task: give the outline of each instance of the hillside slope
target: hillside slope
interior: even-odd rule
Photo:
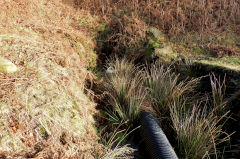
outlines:
[[[96,112],[94,103],[89,100],[83,92],[85,79],[89,73],[86,68],[93,63],[94,53],[92,49],[94,44],[89,36],[84,33],[77,21],[83,13],[80,14],[75,10],[65,5],[59,0],[40,0],[36,1],[28,0],[4,0],[0,2],[0,56],[11,61],[18,67],[18,71],[12,74],[0,73],[0,158],[5,156],[11,156],[16,158],[27,157],[44,157],[57,158],[61,157],[66,158],[77,156],[81,158],[92,158],[101,147],[98,143],[98,138],[92,126],[94,124],[93,115]]]

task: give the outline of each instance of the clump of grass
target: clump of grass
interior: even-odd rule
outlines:
[[[125,144],[125,140],[127,140],[128,135],[133,131],[135,130],[129,131],[128,132],[129,128],[120,130],[120,127],[124,124],[120,124],[117,126],[112,125],[110,126],[106,126],[104,127],[99,131],[100,141],[101,144],[104,145],[104,152],[97,157],[103,159],[108,159],[112,158],[113,159],[117,157],[118,158],[133,158],[133,155],[134,149]],[[110,128],[111,129],[110,133],[108,130],[106,130]]]
[[[194,79],[187,81],[187,80],[179,82],[179,75],[173,72],[169,66],[165,66],[160,64],[156,64],[151,66],[149,70],[147,68],[145,72],[146,74],[146,85],[150,90],[150,96],[153,106],[154,113],[157,115],[160,120],[162,119],[160,118],[165,118],[170,115],[169,114],[169,109],[172,103],[177,100],[181,98],[183,95],[186,96],[190,94],[194,89],[199,80],[200,79]]]
[[[110,72],[106,73],[105,80],[103,85],[106,96],[107,105],[104,109],[103,117],[107,119],[107,126],[103,128],[100,132],[100,142],[105,146],[104,152],[99,156],[103,159],[114,158],[133,158],[132,153],[133,155],[134,150],[126,145],[126,141],[129,134],[136,130],[138,127],[138,122],[140,110],[143,108],[147,91],[143,84],[142,71],[138,66],[136,66],[125,58],[121,59],[117,58],[113,58],[108,60],[107,67]]]
[[[219,144],[228,140],[229,140],[229,136],[222,130],[223,125],[222,122],[227,115],[227,113],[220,116],[216,116],[215,113],[216,110],[211,110],[207,109],[207,105],[203,106],[199,105],[194,105],[191,109],[187,109],[185,103],[179,103],[175,102],[170,109],[171,113],[171,117],[173,124],[174,129],[176,133],[176,139],[177,137],[179,155],[184,158],[191,158],[195,159],[200,158],[210,158],[210,156],[214,156],[217,158],[220,152],[217,148]]]
[[[152,101],[153,111],[158,118],[165,132],[169,132],[172,134],[176,134],[177,148],[180,157],[185,158],[206,158],[212,156],[217,157],[221,152],[218,148],[218,144],[229,140],[229,136],[222,130],[223,126],[227,119],[228,113],[225,108],[224,97],[225,85],[224,81],[222,82],[213,75],[211,76],[212,94],[213,96],[211,101],[207,98],[198,98],[194,97],[196,93],[194,90],[199,82],[200,78],[180,81],[179,76],[169,66],[156,64],[145,70],[146,84],[150,91],[149,95]],[[174,132],[171,132],[172,128]]]
[[[135,124],[138,119],[141,108],[144,106],[144,103],[147,92],[143,85],[143,79],[141,75],[142,71],[141,69],[130,62],[124,58],[122,60],[118,59],[110,61],[107,66],[113,69],[114,73],[106,75],[106,81],[104,86],[108,94],[108,101],[109,105],[107,109],[107,114],[109,121],[115,124],[125,123],[125,125],[131,126],[135,125]]]
[[[220,78],[217,78],[213,73],[210,77],[211,86],[212,94],[212,104],[213,108],[217,109],[217,114],[221,115],[225,113],[226,109],[226,102],[224,100],[226,87],[225,82],[225,76],[224,78],[222,82],[221,82]]]
[[[179,100],[175,100],[172,104],[170,108],[170,114],[173,125],[174,130],[176,134],[176,138],[178,143],[178,147],[179,155],[184,158],[208,158],[213,157],[218,158],[223,153],[222,148],[218,146],[222,143],[230,140],[230,136],[222,129],[227,120],[229,116],[229,112],[226,111],[226,103],[224,102],[225,84],[225,79],[222,83],[214,74],[210,76],[210,80],[212,88],[212,98],[209,103],[208,98],[199,100],[201,101],[194,100],[194,102],[200,104],[195,104],[191,106],[193,104],[186,102],[189,100],[182,96]]]

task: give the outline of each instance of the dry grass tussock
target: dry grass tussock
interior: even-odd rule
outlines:
[[[226,134],[222,129],[223,125],[222,122],[226,120],[224,119],[228,113],[224,114],[220,116],[216,116],[216,109],[208,110],[206,104],[203,108],[199,105],[193,105],[192,109],[186,110],[186,105],[183,104],[179,105],[174,103],[171,108],[171,118],[173,122],[173,126],[177,135],[178,147],[179,155],[185,158],[211,158],[211,156],[217,158],[224,154],[223,153],[222,150],[218,148],[219,144],[230,140],[230,135]]]
[[[112,59],[108,64],[108,68],[113,68],[114,73],[110,74],[106,76],[106,81],[104,85],[104,88],[107,93],[108,98],[107,99],[110,108],[107,109],[107,118],[112,124],[117,126],[121,124],[121,123],[128,128],[136,126],[136,121],[138,121],[139,117],[140,110],[146,105],[145,98],[148,92],[146,88],[144,88],[143,84],[142,71],[139,67],[130,62],[125,58],[122,59],[115,59],[117,60]]]
[[[179,99],[183,96],[189,98],[189,100],[194,97],[194,89],[196,88],[197,84],[200,80],[200,78],[192,79],[186,79],[180,82],[179,75],[180,74],[176,74],[170,67],[171,66],[164,66],[166,65],[156,63],[149,68],[146,69],[145,74],[146,81],[146,85],[150,90],[150,91],[149,95],[152,101],[153,105],[154,112],[161,122],[162,123],[169,115],[169,105],[171,105],[174,101]],[[168,120],[167,123],[169,122]],[[163,126],[165,125],[164,123]]]
[[[98,138],[93,127],[94,121],[92,115],[96,112],[94,103],[89,100],[83,93],[85,79],[89,73],[86,68],[92,61],[94,54],[90,48],[94,45],[89,37],[83,34],[80,23],[78,26],[77,20],[85,14],[75,10],[63,4],[58,0],[41,0],[37,1],[27,0],[2,0],[0,4],[0,56],[4,57],[12,61],[19,69],[17,73],[13,74],[0,74],[0,157],[8,156],[15,158],[35,157],[42,158],[68,158],[72,157],[79,158],[93,158],[95,154],[100,152],[101,147],[98,143]]]
[[[210,101],[207,97],[201,97],[194,91],[201,78],[194,78],[192,79],[179,81],[178,75],[176,74],[167,66],[156,64],[146,70],[146,85],[150,90],[149,95],[151,99],[153,108],[153,112],[158,118],[164,131],[171,138],[173,133],[176,138],[177,151],[180,158],[209,158],[213,157],[217,158],[223,155],[222,148],[219,144],[230,140],[230,136],[224,131],[223,127],[226,121],[229,117],[229,113],[226,107],[226,103],[224,100],[225,86],[225,80],[221,81],[214,74],[210,76],[210,80],[212,88],[212,92]],[[171,132],[172,128],[175,133]]]

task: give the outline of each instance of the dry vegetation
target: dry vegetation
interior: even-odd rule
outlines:
[[[237,28],[240,22],[238,17],[240,13],[239,6],[239,1],[235,0],[219,0],[178,0],[170,1],[162,0],[164,1],[152,0],[132,0],[134,1],[120,0],[116,1],[112,0],[107,1],[97,0],[85,0],[81,1],[75,0],[75,3],[82,7],[90,10],[95,13],[101,13],[107,16],[112,14],[116,16],[118,14],[125,11],[127,15],[134,16],[137,20],[139,15],[143,17],[146,16],[145,22],[150,25],[153,26],[153,25],[158,26],[169,34],[176,35],[183,32],[195,31],[199,31],[203,33],[219,31],[228,25],[233,26],[232,30]]]
[[[197,47],[201,47],[205,48],[209,44],[223,45],[225,47],[226,45],[232,48],[240,46],[234,36],[239,36],[240,18],[240,2],[237,0],[175,0],[169,1],[165,0],[161,1],[157,0],[134,0],[130,1],[126,0],[108,0],[104,1],[100,0],[75,0],[75,4],[79,7],[90,11],[94,14],[99,15],[99,14],[103,17],[104,23],[108,25],[109,34],[105,40],[106,40],[115,53],[123,53],[131,57],[137,58],[142,56],[146,51],[146,47],[148,42],[147,35],[149,27],[155,27],[159,29],[169,36],[175,43],[177,42],[191,48]],[[231,37],[227,37],[229,33],[232,34]]]
[[[1,0],[0,5],[0,56],[10,60],[19,68],[18,72],[13,74],[0,73],[0,157],[19,158],[33,157],[40,158],[121,158],[131,158],[132,149],[126,146],[120,147],[115,138],[119,132],[112,133],[108,138],[113,142],[106,141],[105,147],[100,143],[93,126],[95,122],[92,116],[96,113],[95,105],[84,93],[86,77],[92,79],[92,75],[88,70],[95,66],[97,56],[93,49],[99,50],[106,47],[115,53],[124,54],[134,59],[141,58],[150,46],[148,36],[150,27],[155,27],[159,29],[172,39],[182,41],[186,44],[190,41],[194,41],[199,45],[204,44],[218,56],[222,56],[223,52],[232,55],[239,55],[239,51],[232,48],[240,44],[234,43],[229,47],[218,46],[218,42],[214,41],[220,33],[229,31],[239,35],[240,2],[236,0],[175,0],[171,1],[145,0],[50,0]],[[168,113],[168,120],[172,120],[175,132],[184,132],[186,138],[176,138],[180,142],[188,143],[179,149],[186,152],[192,143],[187,139],[189,130],[181,130],[179,122],[194,131],[201,131],[197,124],[202,124],[210,132],[210,136],[206,134],[203,146],[209,145],[200,151],[197,146],[188,154],[180,154],[184,156],[190,156],[197,152],[201,152],[200,156],[209,155],[208,151],[217,155],[215,141],[221,141],[216,139],[221,133],[221,127],[218,127],[219,120],[211,117],[215,114],[210,113],[201,117],[200,112],[205,111],[193,106],[183,118],[179,119],[175,114],[182,113],[174,109],[174,98],[182,95],[179,89],[192,88],[195,81],[186,85],[182,82],[178,83],[178,76],[169,70],[165,71],[165,66],[160,68],[167,80],[157,76],[156,68],[148,77],[154,85],[145,87],[141,71],[128,61],[111,61],[109,65],[120,71],[106,79],[106,89],[114,94],[109,93],[109,102],[111,106],[108,116],[112,117],[114,124],[118,123],[133,126],[138,118],[139,113],[146,101],[153,97],[160,101],[152,100],[154,113]],[[160,106],[164,104],[169,106],[164,112]],[[148,89],[153,90],[150,97],[146,95]],[[201,135],[196,133],[197,141],[202,140]],[[223,98],[216,88],[216,97]],[[140,72],[137,77],[133,77],[136,70]],[[94,37],[98,43],[96,47],[93,41]],[[161,39],[161,43],[167,43],[166,39]],[[214,123],[209,128],[209,122]],[[209,41],[205,41],[206,34]],[[158,95],[164,95],[159,99]],[[220,114],[221,118],[226,114]],[[158,84],[163,82],[164,86]],[[212,99],[221,102],[222,100]],[[170,83],[165,83],[168,79]],[[161,94],[163,89],[165,94]]]
[[[89,100],[83,92],[85,80],[89,73],[85,68],[93,62],[94,52],[90,49],[95,45],[77,22],[78,19],[86,14],[77,11],[57,0],[50,1],[46,0],[35,1],[29,0],[4,0],[0,2],[0,55],[12,61],[19,69],[17,73],[11,74],[0,74],[0,147],[0,158],[3,157],[23,158],[27,157],[48,158],[68,158],[72,157],[83,158],[94,158],[97,153],[101,153],[102,146],[98,142],[98,138],[93,127],[94,122],[93,115],[96,112],[94,103]]]

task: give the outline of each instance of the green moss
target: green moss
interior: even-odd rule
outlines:
[[[75,101],[72,101],[72,105],[74,109],[79,109],[79,107]]]
[[[150,28],[148,33],[146,39],[142,39],[143,43],[144,43],[145,40],[147,40],[147,44],[145,53],[145,57],[148,58],[152,56],[155,52],[156,49],[159,48],[164,47],[164,46],[163,42],[162,42],[165,38],[159,30],[155,28]],[[140,45],[139,47],[142,47],[143,45],[142,46]]]
[[[89,61],[88,60],[87,70],[92,71],[96,69],[97,65],[97,56],[94,50],[91,55],[90,53],[91,57]]]
[[[213,56],[208,50],[201,47],[194,47],[190,52],[188,49],[188,51],[183,48],[184,49],[180,52],[178,52],[179,55],[183,55],[187,58],[193,59],[192,60],[193,62],[197,62],[214,66],[218,66],[226,69],[230,69],[239,71],[240,69],[240,56],[225,56],[220,58],[216,57]],[[174,56],[173,58],[175,59]],[[178,49],[177,51],[179,51]]]
[[[199,54],[205,54],[206,52],[206,50],[200,47],[196,47],[193,49],[194,53]]]
[[[149,45],[155,48],[157,48],[163,46],[163,44],[157,40],[150,39],[149,41]]]
[[[150,27],[152,28],[149,28],[149,32],[150,32],[152,37],[159,41],[161,41],[161,42],[166,40],[166,37],[164,33],[163,33],[158,29],[154,27]]]
[[[43,126],[40,126],[39,129],[39,131],[43,138],[47,139],[49,135],[46,130]]]
[[[89,23],[86,17],[81,17],[78,21],[80,22],[82,26],[86,27],[90,24]]]
[[[104,24],[100,24],[94,29],[97,34],[95,38],[97,39],[95,40],[105,40],[108,34],[112,32],[110,30],[108,26],[109,25]]]
[[[97,25],[97,27],[95,29],[96,32],[105,32],[103,31],[107,30],[107,28],[108,28],[106,24],[101,24]]]
[[[214,59],[214,61],[217,61],[226,63],[231,64],[236,66],[240,66],[240,56],[237,56],[233,57],[235,56],[230,57],[226,56],[227,57],[223,57],[218,59]]]

